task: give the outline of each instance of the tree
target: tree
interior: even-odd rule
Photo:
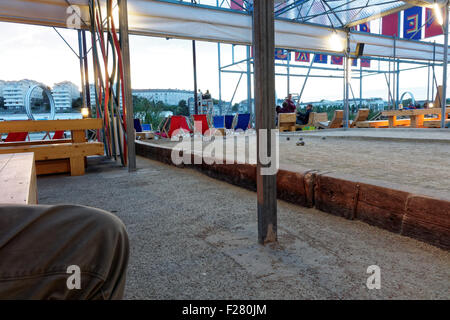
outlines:
[[[83,98],[79,97],[73,100],[72,101],[72,109],[74,109],[78,110],[82,108],[82,99]]]
[[[235,103],[232,108],[232,112],[238,112],[239,108],[239,104],[237,103]]]
[[[180,100],[176,109],[176,114],[180,115],[189,116],[189,109],[186,101],[184,100]]]

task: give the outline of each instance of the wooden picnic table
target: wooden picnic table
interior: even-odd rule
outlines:
[[[438,116],[437,120],[440,120],[442,110],[439,108],[433,108],[429,109],[413,109],[393,110],[383,111],[382,114],[383,116],[387,116],[388,118],[389,127],[391,128],[396,126],[397,117],[402,116],[408,116],[410,119],[410,127],[413,128],[423,127],[424,117],[426,115],[433,114]],[[450,112],[450,108],[446,108],[445,113],[447,117]]]
[[[0,204],[37,204],[37,197],[36,174],[34,153],[30,152],[31,153],[4,154],[0,154]]]

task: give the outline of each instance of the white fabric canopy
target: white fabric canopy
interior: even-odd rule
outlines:
[[[200,40],[247,45],[252,43],[252,17],[246,14],[211,8],[196,7],[183,4],[146,0],[128,0],[129,22],[129,33],[151,36]],[[83,21],[89,24],[87,0],[0,0],[0,20],[60,27],[66,27],[66,21],[69,16],[66,11],[68,7],[67,3],[80,6]],[[347,34],[341,30],[335,30],[322,26],[294,22],[283,20],[275,20],[275,46],[280,48],[309,51],[337,53],[330,45],[330,37],[335,32],[344,42]],[[365,43],[364,56],[394,57],[405,59],[424,60],[433,60],[433,44],[418,41],[398,39],[394,41],[392,38],[368,33],[352,32],[349,39],[351,51],[355,50],[357,43]],[[435,60],[442,61],[443,57],[443,46],[435,44]]]

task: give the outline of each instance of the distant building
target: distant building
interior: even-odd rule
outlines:
[[[188,102],[189,98],[193,97],[194,93],[193,91],[174,89],[133,89],[132,94],[140,97],[148,99],[150,101],[158,102],[161,101],[168,105],[178,105],[180,100],[184,100]]]
[[[55,102],[55,108],[56,112],[61,111],[68,111],[72,109],[72,104],[73,100],[75,100],[80,97],[80,93],[78,87],[73,83],[69,81],[63,81],[54,85],[52,92],[53,98]]]
[[[24,79],[19,81],[8,81],[4,82],[2,92],[4,99],[5,106],[8,111],[12,111],[24,109],[25,105],[25,99],[28,89],[32,86],[37,84],[42,86],[43,84],[33,80]],[[42,90],[34,90],[32,98],[42,98]]]

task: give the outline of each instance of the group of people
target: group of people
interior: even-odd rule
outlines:
[[[312,111],[312,105],[310,104],[307,105],[305,113],[299,112],[297,112],[295,103],[293,102],[291,93],[289,94],[287,98],[285,100],[282,105],[282,107],[278,106],[276,108],[277,117],[279,113],[297,113],[297,116],[296,123],[300,125],[304,125],[308,123],[309,119],[309,116]]]

